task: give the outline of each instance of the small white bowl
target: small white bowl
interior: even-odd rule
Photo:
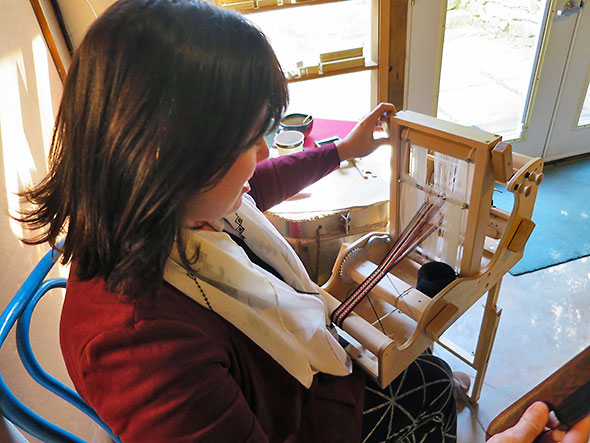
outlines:
[[[275,136],[274,143],[275,147],[278,149],[279,155],[287,155],[292,153],[299,152],[303,150],[304,138],[304,134],[298,131],[282,131]]]

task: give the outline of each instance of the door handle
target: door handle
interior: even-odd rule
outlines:
[[[582,9],[583,5],[583,0],[581,0],[579,5],[575,6],[573,0],[569,0],[564,4],[563,8],[556,11],[557,16],[569,16],[578,13]]]

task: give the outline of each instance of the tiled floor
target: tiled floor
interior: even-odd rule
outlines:
[[[465,407],[458,413],[458,441],[467,443],[485,442],[485,435],[481,425],[486,427],[494,417],[583,349],[590,344],[590,256],[564,264],[516,277],[507,274],[504,279],[497,306],[503,309],[497,335],[480,399],[477,406]],[[474,350],[482,311],[483,298],[446,332],[446,336],[467,350]],[[474,376],[474,370],[438,346],[435,350],[456,370],[462,370]]]

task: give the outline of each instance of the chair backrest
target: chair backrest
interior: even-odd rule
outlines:
[[[66,279],[62,278],[45,279],[47,275],[59,257],[59,253],[55,250],[51,250],[42,258],[0,316],[0,346],[3,345],[11,329],[17,324],[16,333],[17,348],[21,360],[29,375],[42,386],[78,408],[102,427],[116,443],[120,441],[87,403],[74,391],[50,375],[42,368],[33,354],[29,337],[30,324],[33,311],[39,300],[48,292],[54,288],[66,288]],[[0,412],[12,423],[29,434],[46,442],[83,442],[83,440],[51,423],[41,417],[21,402],[10,390],[0,375]]]

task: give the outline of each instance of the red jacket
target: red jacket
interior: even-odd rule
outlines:
[[[317,373],[311,388],[307,390],[246,336],[228,322],[165,283],[155,298],[124,301],[121,296],[107,291],[102,280],[78,281],[74,264],[68,284],[60,326],[61,347],[68,371],[78,392],[124,442],[182,442],[205,441],[218,443],[233,442],[360,442],[365,375],[357,371],[346,378]],[[339,160],[334,145],[261,162],[251,182],[252,194],[263,211],[339,166]]]

